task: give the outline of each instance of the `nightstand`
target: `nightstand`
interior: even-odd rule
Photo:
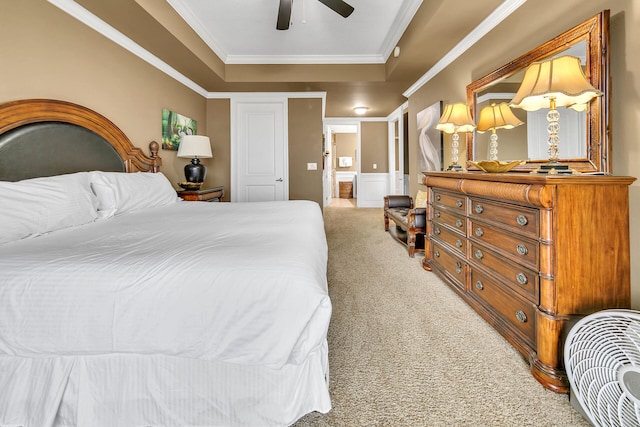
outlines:
[[[210,188],[192,191],[186,190],[181,190],[177,191],[178,196],[187,201],[196,201],[219,202],[224,195],[224,187],[222,186]]]

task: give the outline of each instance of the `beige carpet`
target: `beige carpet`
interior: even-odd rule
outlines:
[[[433,274],[422,269],[419,256],[408,258],[406,249],[384,232],[382,209],[356,209],[329,207],[324,211],[329,250],[328,282],[334,311],[329,331],[330,388],[333,408],[328,414],[309,414],[297,422],[295,426],[589,426],[571,406],[566,396],[556,394],[545,389],[530,375],[527,363],[507,342]]]

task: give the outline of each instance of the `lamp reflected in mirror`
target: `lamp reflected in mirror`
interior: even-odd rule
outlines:
[[[482,133],[487,131],[491,131],[489,150],[489,160],[498,160],[498,136],[495,130],[502,129],[512,129],[525,123],[514,115],[507,103],[503,102],[498,104],[493,103],[489,106],[484,107],[481,111],[477,126],[477,132]]]
[[[579,111],[586,109],[587,104],[594,98],[603,94],[594,88],[585,76],[579,58],[567,55],[544,61],[532,63],[527,69],[521,85],[510,104],[511,107],[523,109],[527,111],[534,111],[544,108],[548,108],[547,118],[548,144],[549,161],[533,172],[545,174],[570,174],[576,172],[558,161],[559,153],[558,147],[560,140],[558,135],[559,127],[558,121],[560,116],[557,107],[563,106],[575,109]]]
[[[468,106],[464,103],[446,104],[444,111],[436,126],[436,129],[452,135],[452,154],[451,152],[452,161],[451,165],[447,168],[447,171],[463,171],[462,166],[458,164],[459,142],[459,137],[458,132],[471,132],[475,129],[475,125],[471,117]]]

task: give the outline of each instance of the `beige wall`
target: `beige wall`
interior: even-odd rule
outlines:
[[[387,121],[382,122],[370,121],[363,121],[361,124],[361,173],[388,173],[388,125]],[[376,169],[372,168],[374,164],[378,165]]]
[[[207,160],[207,175],[206,180],[209,186],[224,186],[225,190],[225,195],[222,201],[229,201],[231,193],[230,180],[231,143],[230,142],[231,135],[230,120],[230,99],[209,99],[206,106],[207,126],[209,136],[211,140],[213,158]]]
[[[357,145],[357,133],[335,133],[336,151],[336,158],[341,157],[352,157],[352,167],[340,167],[337,161],[335,167],[336,171],[357,171],[356,153]]]
[[[323,151],[322,136],[323,132],[322,115],[322,99],[289,99],[289,106],[288,135],[289,143],[288,147],[289,153],[289,199],[294,200],[298,199],[311,200],[323,205],[322,171]],[[317,163],[317,170],[307,170],[307,163]]]
[[[640,58],[637,54],[640,50],[640,8],[635,0],[617,0],[613,2],[604,0],[538,0],[527,2],[447,68],[409,98],[409,114],[412,118],[425,107],[440,99],[446,102],[464,101],[466,97],[466,85],[492,71],[501,65],[523,54],[575,25],[607,8],[611,10],[610,40],[612,95],[612,154],[613,172],[617,175],[636,175],[640,161],[640,77],[637,72],[640,68]],[[640,258],[640,184],[636,180],[630,189],[630,232],[632,268],[631,274],[632,290],[632,307],[640,310],[640,263],[634,262]],[[410,151],[410,168],[412,176],[416,173],[416,121],[409,119]],[[411,194],[416,192],[420,185],[411,180]],[[449,150],[449,141],[445,138],[445,155]]]

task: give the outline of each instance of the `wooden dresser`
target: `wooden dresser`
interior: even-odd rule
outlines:
[[[563,365],[563,342],[570,325],[581,316],[606,308],[628,308],[630,304],[630,263],[628,186],[636,179],[631,177],[577,175],[573,176],[557,176],[510,173],[505,174],[438,172],[424,172],[424,182],[428,188],[427,233],[424,266],[440,277],[529,360],[533,376],[546,387],[556,392],[568,392],[568,382]]]

